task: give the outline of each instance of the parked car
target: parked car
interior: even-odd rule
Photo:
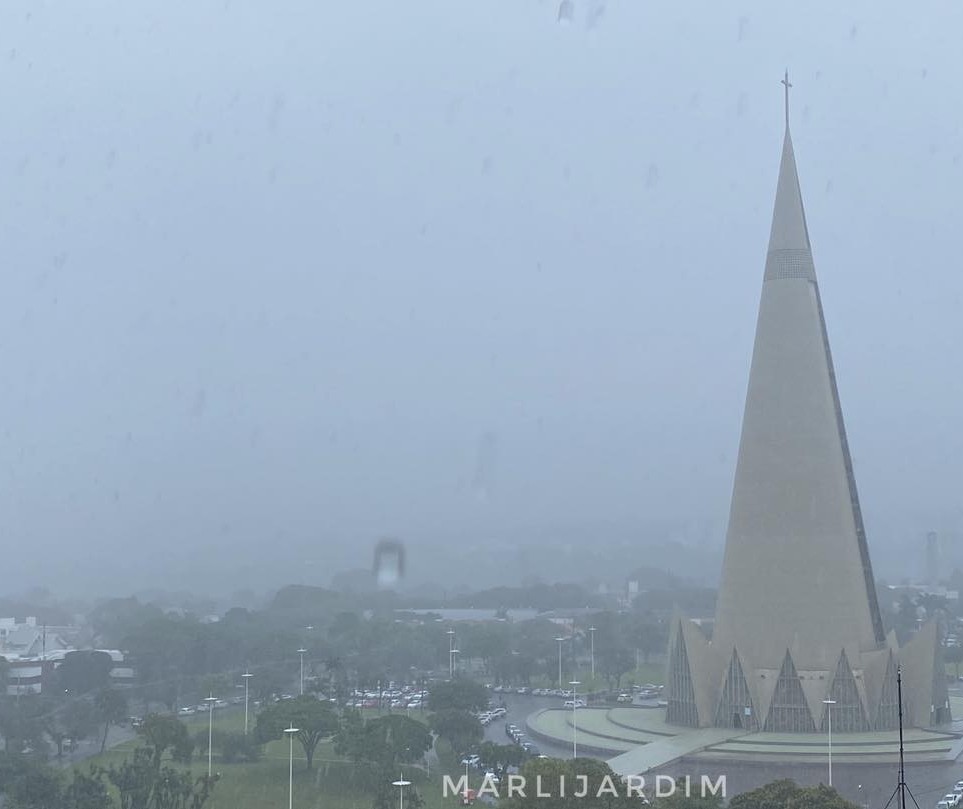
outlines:
[[[196,708],[192,706],[181,707],[177,712],[179,716],[190,716],[196,714]]]
[[[617,702],[624,703],[632,703],[633,699],[632,695],[624,693],[623,694],[619,694],[617,698]]]

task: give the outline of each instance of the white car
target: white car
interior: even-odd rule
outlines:
[[[564,702],[564,707],[573,708],[586,707],[586,703],[580,699],[576,699],[572,700],[571,699]]]
[[[949,793],[944,796],[943,800],[949,801],[951,807],[955,807],[959,805],[962,795],[955,793]]]

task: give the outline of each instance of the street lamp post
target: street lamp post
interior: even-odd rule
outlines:
[[[562,690],[562,644],[566,638],[559,636],[554,639],[558,642],[558,677],[559,689]]]
[[[454,661],[454,657],[460,653],[460,649],[451,649],[451,655],[450,660],[452,661],[450,665],[450,670],[452,674],[450,679],[453,679],[453,673],[455,669]]]
[[[594,635],[597,628],[593,626],[589,627],[591,646],[591,672],[594,688],[595,672],[594,642]]]
[[[308,650],[302,647],[297,650],[299,654],[300,658],[300,695],[303,696],[304,692],[304,655]]]
[[[581,682],[574,680],[569,682],[572,687],[573,717],[573,759],[577,758],[577,687]]]
[[[828,721],[827,725],[828,729],[828,786],[832,787],[832,706],[836,704],[836,701],[831,699],[824,699],[823,702],[827,707],[828,714],[827,717]]]
[[[208,706],[209,720],[208,758],[208,778],[210,779],[212,775],[212,737],[213,725],[214,705],[216,700],[211,692],[209,697],[204,699]]]
[[[254,676],[247,671],[242,675],[241,675],[244,680],[245,696],[245,709],[244,730],[244,734],[247,735],[249,726],[249,679]]]
[[[282,731],[289,736],[289,809],[293,809],[293,747],[294,735],[300,731],[296,728],[292,724],[289,728]]]
[[[449,679],[453,679],[453,650],[454,652],[453,640],[455,633],[450,627],[446,634],[448,635],[449,639]]]
[[[410,785],[412,782],[405,780],[402,773],[400,779],[393,782],[393,785],[399,787],[399,809],[404,809],[403,800],[403,793],[404,787]]]

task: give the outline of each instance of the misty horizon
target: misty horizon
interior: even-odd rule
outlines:
[[[478,574],[512,584],[540,566],[580,579],[579,542],[604,553],[671,543],[717,551],[678,557],[710,581],[724,542],[784,123],[782,74],[790,67],[792,137],[874,573],[895,580],[922,568],[925,532],[940,532],[948,562],[963,565],[963,480],[960,275],[954,268],[957,196],[963,177],[960,110],[948,102],[959,67],[952,33],[963,9],[935,3],[945,24],[932,29],[918,9],[863,7],[857,15],[822,2],[797,18],[756,1],[730,11],[704,2],[700,12],[585,0],[567,25],[552,2],[406,5],[373,0],[327,7],[291,1],[265,16],[238,2],[215,7],[107,2],[96,10],[36,3],[0,11],[0,90],[8,123],[0,132],[0,255],[9,277],[0,304],[4,476],[0,496],[6,552],[0,570],[0,595],[42,586],[63,592],[124,594],[149,587],[269,590],[290,582],[327,585],[338,571],[368,567],[378,539],[395,536],[408,547],[411,583],[458,577],[460,550],[487,557]],[[557,560],[511,554],[559,542]]]

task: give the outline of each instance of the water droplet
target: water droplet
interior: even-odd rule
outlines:
[[[382,539],[376,546],[374,556],[374,574],[379,588],[388,588],[400,582],[404,574],[405,553],[403,544],[397,540],[389,539]]]

